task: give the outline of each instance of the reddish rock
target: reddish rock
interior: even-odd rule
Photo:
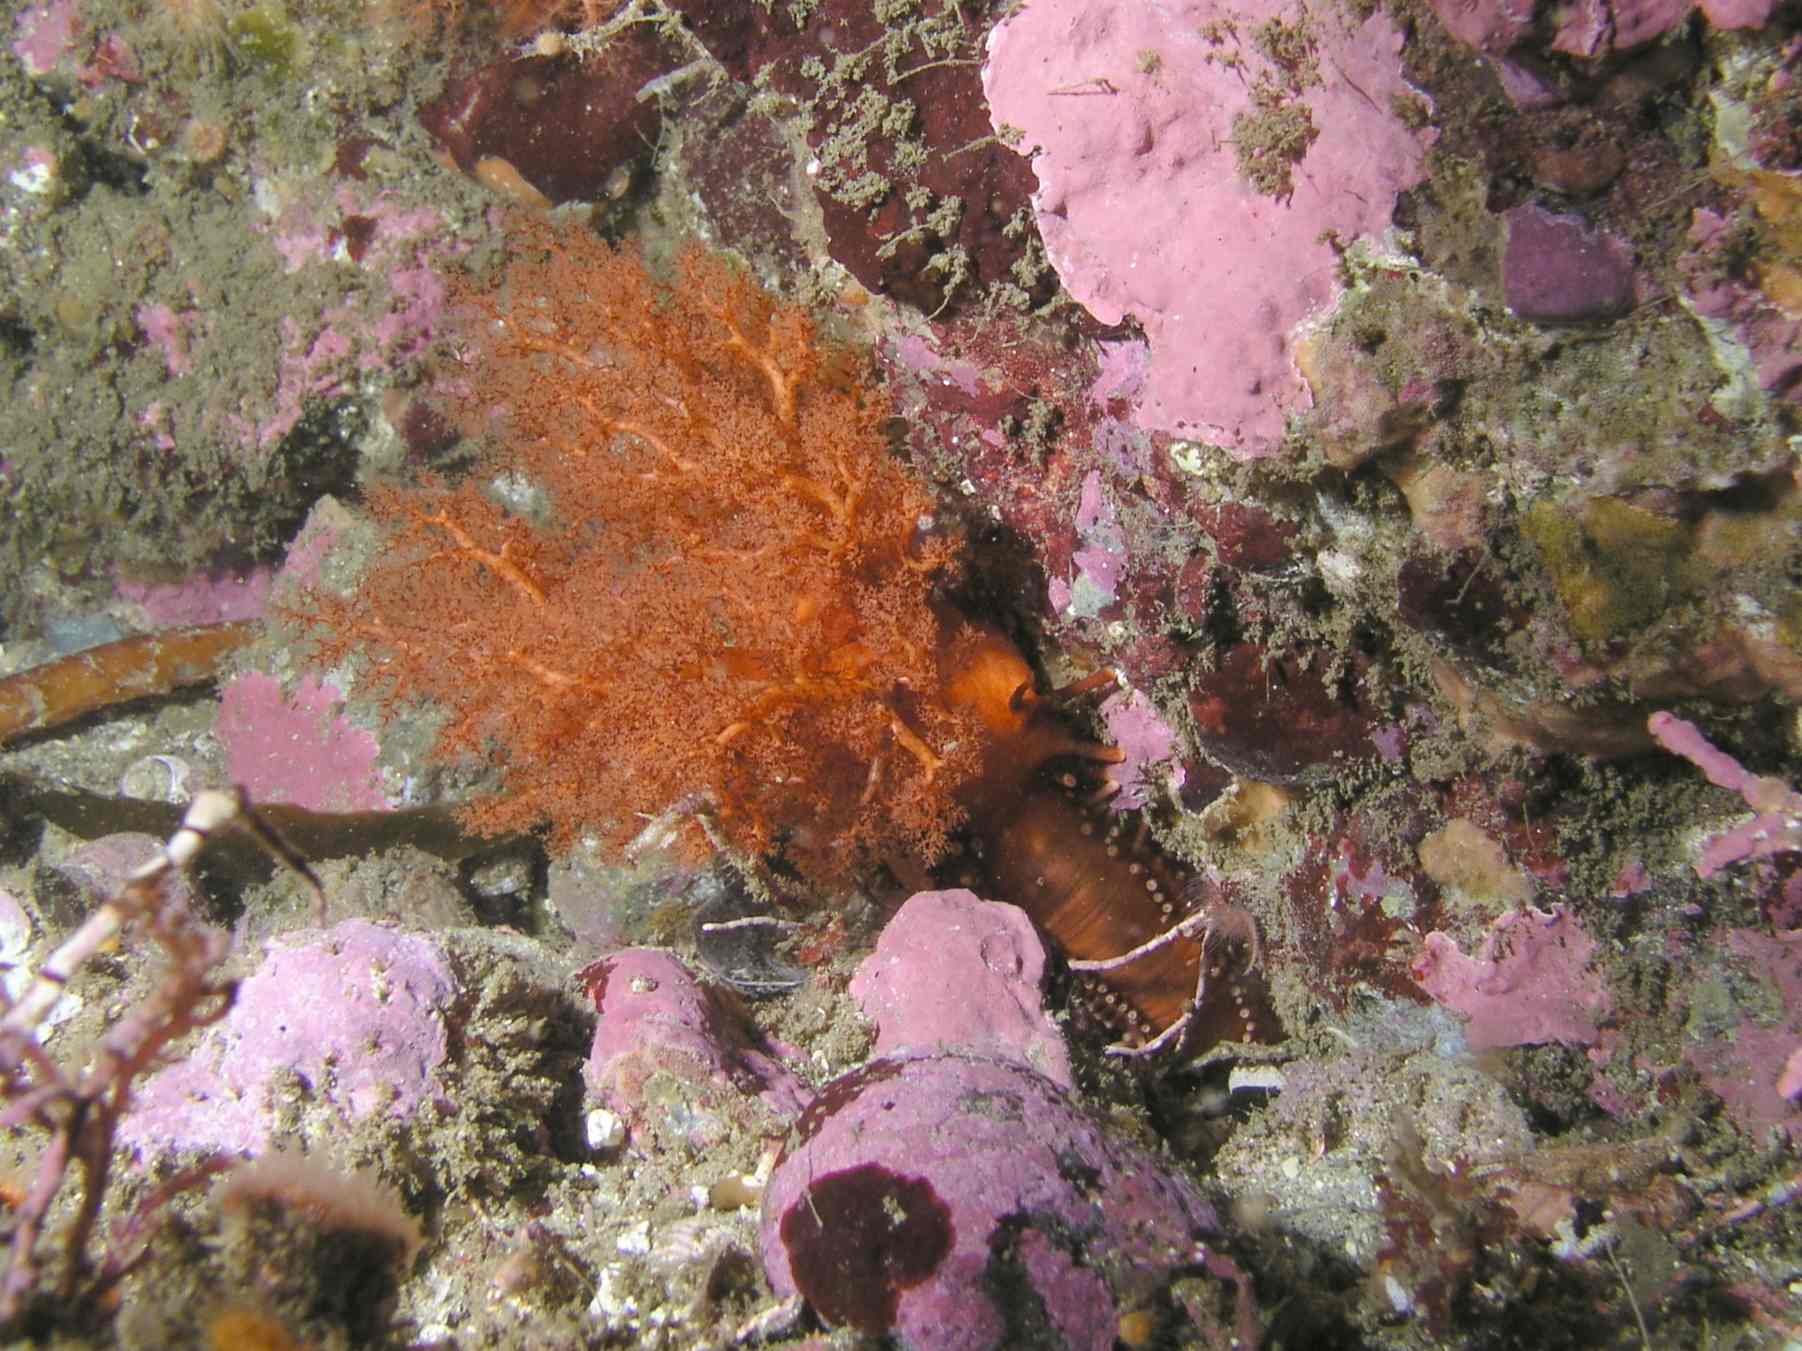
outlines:
[[[1505,647],[1508,637],[1526,624],[1528,617],[1509,599],[1503,581],[1485,555],[1467,551],[1454,556],[1415,556],[1404,562],[1398,572],[1397,615],[1405,623],[1432,638],[1461,659],[1502,667],[1510,665]]]
[[[1123,1333],[1122,1317],[1135,1309],[1160,1308],[1175,1275],[1205,1269],[1238,1285],[1238,1318],[1171,1327],[1174,1339],[1185,1345],[1255,1345],[1255,1314],[1243,1275],[1209,1249],[1223,1225],[1200,1193],[1164,1161],[1101,1128],[1062,1087],[1014,1062],[958,1054],[879,1058],[827,1085],[796,1123],[764,1195],[761,1248],[766,1272],[778,1298],[801,1294],[821,1320],[912,1350],[979,1351],[1002,1346],[1045,1345],[1108,1351]]]
[[[802,276],[811,268],[811,257],[796,236],[795,223],[804,217],[804,189],[797,187],[792,152],[777,126],[767,117],[735,107],[719,118],[679,139],[676,148],[681,178],[690,184],[708,215],[714,236],[745,256],[773,262],[785,275]],[[703,104],[696,116],[712,111],[712,104]]]
[[[648,158],[659,138],[660,114],[655,100],[637,101],[639,88],[674,65],[662,43],[641,26],[618,36],[601,55],[590,58],[502,56],[479,70],[451,79],[441,95],[419,111],[420,121],[460,170],[473,174],[485,160],[502,160],[553,203],[598,202],[618,195]]]
[[[1534,178],[1543,185],[1574,196],[1588,196],[1605,190],[1627,166],[1626,152],[1616,143],[1585,143],[1571,146],[1544,146],[1534,152],[1531,161]]]
[[[736,79],[764,81],[771,89],[814,108],[807,144],[831,254],[865,287],[935,313],[945,307],[951,266],[963,266],[969,278],[948,296],[952,310],[990,283],[1014,280],[1013,265],[1026,255],[1031,230],[1008,237],[1002,231],[1018,214],[1030,222],[1029,200],[1035,181],[1028,160],[994,139],[980,77],[981,40],[988,22],[984,4],[963,10],[961,50],[950,52],[895,31],[862,0],[825,0],[798,25],[786,6],[761,7],[676,0],[691,30]],[[836,83],[829,77],[846,53],[878,52],[855,79]],[[1028,288],[1034,304],[1047,300],[1057,281],[1048,271]]]
[[[1571,323],[1620,318],[1632,308],[1634,296],[1632,253],[1625,243],[1578,218],[1554,214],[1534,204],[1511,209],[1506,215],[1508,240],[1502,264],[1504,291],[1508,307],[1521,318],[1540,323]]]
[[[1439,922],[1439,886],[1421,872],[1410,845],[1367,840],[1355,820],[1346,820],[1341,831],[1311,840],[1300,862],[1283,879],[1294,946],[1293,957],[1307,973],[1308,988],[1331,1008],[1344,1011],[1359,992],[1375,990],[1390,998],[1420,1003],[1428,1000],[1413,979],[1410,964],[1423,934]],[[1407,833],[1417,837],[1425,828],[1416,820]]]
[[[1211,670],[1196,672],[1190,704],[1200,744],[1207,755],[1242,776],[1273,783],[1292,784],[1343,772],[1351,762],[1376,756],[1371,713],[1357,700],[1355,676],[1348,676],[1341,689],[1329,689],[1316,668],[1304,668],[1294,658],[1273,655],[1258,643],[1240,643],[1225,650]]]
[[[683,964],[665,951],[640,948],[619,951],[577,973],[600,1017],[583,1077],[594,1099],[623,1116],[639,1149],[707,1148],[726,1138],[737,1123],[779,1128],[800,1111],[806,1092],[722,991],[699,984]]]
[[[1192,508],[1190,514],[1203,531],[1214,540],[1218,563],[1226,568],[1252,572],[1271,571],[1289,561],[1296,532],[1294,526],[1279,520],[1261,508],[1247,503],[1209,503]]]

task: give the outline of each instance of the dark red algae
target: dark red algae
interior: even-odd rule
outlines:
[[[878,1336],[894,1326],[901,1293],[930,1278],[951,1251],[955,1235],[949,1208],[925,1179],[905,1175],[873,1163],[861,1165],[817,1180],[804,1199],[791,1206],[779,1222],[780,1239],[790,1255],[797,1287],[824,1321]]]

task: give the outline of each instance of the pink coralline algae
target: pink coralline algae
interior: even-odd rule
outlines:
[[[1784,1015],[1775,1026],[1745,1019],[1726,1041],[1713,1041],[1693,1050],[1689,1056],[1713,1091],[1720,1095],[1736,1119],[1756,1130],[1781,1127],[1797,1138],[1802,1126],[1787,1102],[1802,1095],[1802,928],[1770,935],[1739,928],[1728,936],[1733,951],[1774,993]],[[1736,793],[1755,812],[1752,818],[1705,841],[1695,865],[1698,876],[1708,878],[1737,862],[1802,851],[1802,795],[1780,779],[1752,774],[1733,757],[1712,744],[1694,724],[1661,711],[1648,718],[1647,728],[1663,748],[1691,762],[1715,785]],[[1794,920],[1794,912],[1787,904],[1776,912]]]
[[[120,578],[114,587],[117,595],[140,606],[151,627],[167,627],[257,619],[263,616],[275,577],[271,568],[262,566],[210,569],[171,583],[149,583]]]
[[[1597,944],[1562,906],[1549,913],[1530,909],[1502,916],[1488,933],[1481,958],[1462,954],[1454,940],[1440,932],[1430,933],[1412,967],[1413,979],[1431,998],[1467,1017],[1466,1040],[1474,1051],[1555,1042],[1588,1046],[1598,1040],[1600,1022],[1610,1011],[1611,1001],[1600,974],[1590,967]]]
[[[1737,793],[1755,813],[1753,819],[1707,840],[1696,864],[1697,875],[1706,879],[1729,865],[1748,859],[1802,850],[1802,795],[1780,780],[1751,774],[1729,755],[1712,745],[1694,724],[1662,711],[1648,718],[1647,728],[1663,748],[1690,761],[1714,784]]]
[[[1692,7],[1690,0],[1625,0],[1624,4],[1610,0],[1579,0],[1565,8],[1559,19],[1557,33],[1551,44],[1554,50],[1575,56],[1590,58],[1607,55],[1611,51],[1628,51],[1654,40],[1672,29],[1686,17]]]
[[[1802,317],[1793,314],[1767,296],[1735,265],[1736,219],[1705,207],[1694,211],[1689,235],[1691,247],[1678,262],[1697,313],[1730,332],[1745,349],[1761,388],[1790,402],[1802,398]]]
[[[600,1016],[583,1077],[595,1100],[625,1118],[637,1149],[707,1148],[746,1124],[778,1134],[800,1111],[806,1095],[800,1082],[758,1038],[746,1019],[719,993],[698,983],[680,960],[662,950],[625,949],[588,966],[578,975]]]
[[[229,776],[259,802],[281,802],[321,811],[383,810],[391,805],[381,786],[378,770],[379,744],[373,734],[350,723],[342,714],[342,693],[311,676],[303,677],[291,694],[284,694],[279,680],[257,671],[235,677],[224,690],[215,732],[225,749]]]
[[[1079,544],[1072,554],[1073,575],[1068,581],[1054,577],[1048,585],[1049,602],[1058,613],[1080,618],[1095,618],[1115,602],[1126,567],[1126,547],[1113,505],[1104,492],[1099,471],[1091,471],[1084,480],[1075,521]]]
[[[1098,368],[1096,377],[1088,391],[1088,399],[1099,407],[1104,407],[1114,399],[1137,400],[1149,370],[1149,348],[1143,341],[1129,340],[1097,344]]]
[[[1726,946],[1737,968],[1751,978],[1760,1011],[1691,1045],[1685,1056],[1710,1089],[1721,1098],[1733,1120],[1758,1137],[1780,1129],[1793,1140],[1802,1140],[1802,1115],[1791,1100],[1802,1090],[1802,941],[1802,930],[1773,935],[1742,927],[1728,932]],[[1692,1014],[1692,1022],[1706,1022],[1706,1015]]]
[[[171,377],[185,376],[193,368],[187,330],[198,321],[199,316],[192,310],[179,314],[166,304],[145,304],[137,307],[134,318],[143,336],[163,353],[166,373]]]
[[[345,1123],[382,1111],[405,1118],[440,1098],[434,1073],[447,1056],[446,1014],[459,989],[444,956],[430,940],[354,918],[325,931],[286,936],[272,941],[262,965],[242,982],[227,1018],[207,1031],[189,1057],[148,1079],[120,1129],[121,1142],[145,1154],[187,1150],[259,1154],[271,1143],[276,1110],[270,1096],[284,1075],[294,1074]]]
[[[1701,0],[1697,7],[1714,27],[1725,29],[1740,29],[1759,28],[1765,26],[1776,12],[1779,0]]]
[[[359,270],[361,285],[337,287],[347,298],[324,312],[317,327],[286,316],[280,325],[283,349],[269,402],[226,412],[220,419],[248,452],[268,453],[293,431],[314,401],[339,397],[354,386],[359,374],[386,370],[421,356],[443,326],[447,292],[437,268],[446,254],[441,216],[431,209],[403,206],[392,195],[342,187],[328,200],[316,194],[290,203],[264,228],[287,273],[323,268],[341,276],[346,262]],[[183,337],[192,341],[204,325],[184,326]]]
[[[258,182],[258,200],[267,213],[243,249],[243,278],[225,279],[209,274],[196,244],[168,262],[169,277],[132,309],[143,395],[128,410],[146,443],[175,465],[198,453],[212,466],[221,446],[230,446],[246,485],[282,486],[288,474],[276,452],[298,432],[311,443],[324,406],[363,397],[383,381],[406,383],[398,373],[424,357],[441,332],[448,297],[441,264],[463,246],[449,241],[441,213],[412,205],[395,193],[313,179]],[[271,331],[253,344],[235,340],[223,317],[233,291],[226,282],[273,288]]]
[[[1118,788],[1108,805],[1115,811],[1139,810],[1162,800],[1166,789],[1174,793],[1182,788],[1186,777],[1184,769],[1176,761],[1183,748],[1180,735],[1144,693],[1134,688],[1110,696],[1100,709],[1108,741],[1126,757],[1104,771],[1109,784]]]
[[[1017,906],[983,901],[968,889],[917,893],[904,903],[884,929],[873,954],[860,966],[849,987],[850,994],[877,1025],[876,1055],[960,1048],[1022,1061],[1066,1088],[1074,1087],[1068,1057],[1060,1031],[1044,1010],[1040,991],[1046,963],[1044,947],[1029,918]]]
[[[1290,353],[1297,328],[1326,312],[1340,292],[1331,238],[1346,242],[1387,229],[1397,193],[1421,181],[1425,140],[1392,110],[1411,96],[1398,61],[1403,35],[1380,11],[1354,23],[1330,7],[1252,0],[1229,13],[1201,0],[1152,6],[1132,0],[1037,0],[995,27],[983,81],[997,134],[1023,133],[1017,148],[1035,154],[1035,210],[1048,255],[1070,293],[1104,324],[1135,316],[1150,342],[1150,364],[1137,416],[1145,427],[1217,442],[1241,459],[1271,455],[1280,448],[1287,414],[1305,409],[1309,396]],[[1266,147],[1249,183],[1241,162]],[[1296,38],[1279,46],[1266,23]]]
[[[50,2],[26,7],[17,14],[14,23],[16,38],[11,49],[22,64],[27,75],[35,78],[50,74],[73,49],[83,28],[75,0],[50,0]]]

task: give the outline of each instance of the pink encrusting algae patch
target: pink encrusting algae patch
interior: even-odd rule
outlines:
[[[1454,940],[1439,931],[1427,935],[1423,951],[1413,964],[1413,979],[1433,1000],[1466,1016],[1466,1039],[1473,1051],[1556,1042],[1587,1045],[1594,1042],[1612,1004],[1601,975],[1591,966],[1598,945],[1568,912],[1561,906],[1549,913],[1531,910],[1506,914],[1490,929],[1480,958],[1463,954]]]
[[[1335,247],[1388,228],[1397,193],[1422,181],[1426,136],[1405,126],[1393,108],[1414,95],[1402,77],[1400,32],[1382,12],[1352,23],[1330,8],[1251,0],[1230,10],[1198,0],[1154,5],[1137,0],[1036,0],[992,30],[983,80],[995,129],[1034,157],[1036,218],[1049,257],[1069,292],[1105,325],[1136,317],[1151,345],[1139,417],[1145,427],[1215,442],[1243,460],[1278,451],[1288,414],[1306,409],[1310,397],[1291,355],[1297,328],[1329,310],[1341,291]],[[1235,148],[1271,111],[1252,104],[1261,81],[1286,88],[1278,100],[1289,127],[1312,126],[1314,136],[1293,159],[1289,192],[1259,190],[1243,176]],[[1257,48],[1252,33],[1271,20],[1306,34],[1311,77],[1274,66]]]
[[[284,694],[280,680],[252,671],[234,678],[224,689],[216,732],[226,750],[229,776],[260,803],[285,803],[320,811],[382,810],[391,805],[381,787],[377,766],[380,748],[374,735],[342,717],[342,695],[338,689],[311,676],[304,677],[290,694]]]

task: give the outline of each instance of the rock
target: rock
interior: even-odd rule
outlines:
[[[197,1150],[259,1155],[271,1142],[276,1106],[269,1099],[280,1075],[295,1074],[347,1123],[379,1111],[405,1118],[440,1096],[435,1073],[448,1054],[444,1013],[456,996],[458,985],[442,953],[431,940],[353,918],[325,932],[301,933],[272,941],[263,964],[242,982],[228,1016],[205,1032],[191,1055],[146,1080],[119,1129],[120,1142],[146,1152]]]
[[[757,1039],[749,1025],[717,992],[700,984],[676,957],[655,949],[637,948],[615,953],[578,973],[601,1016],[583,1075],[595,1100],[626,1119],[636,1148],[705,1148],[728,1137],[739,1124],[779,1128],[799,1113],[805,1099],[803,1086]]]
[[[826,1322],[873,1336],[891,1335],[900,1347],[958,1351],[1005,1346],[1052,1345],[1108,1351],[1121,1333],[1122,1317],[1157,1299],[1174,1276],[1216,1264],[1202,1241],[1221,1232],[1216,1215],[1193,1186],[1141,1149],[1114,1138],[1086,1115],[1060,1085],[1017,1063],[963,1054],[902,1056],[875,1060],[828,1085],[802,1116],[764,1195],[761,1251],[777,1297],[801,1294]]]
[[[1625,243],[1576,217],[1554,214],[1534,204],[1515,208],[1506,214],[1508,240],[1502,264],[1504,292],[1508,307],[1521,318],[1537,323],[1571,323],[1620,318],[1632,309],[1634,298],[1632,254]]]
[[[1044,1010],[1040,992],[1045,968],[1045,948],[1027,915],[1014,905],[983,901],[969,890],[919,892],[901,906],[882,933],[874,953],[861,964],[848,990],[879,1029],[873,1055],[880,1057],[910,1051],[926,1052],[957,1048],[1021,1062],[1069,1090],[1073,1085],[1068,1055],[1060,1031]]]

